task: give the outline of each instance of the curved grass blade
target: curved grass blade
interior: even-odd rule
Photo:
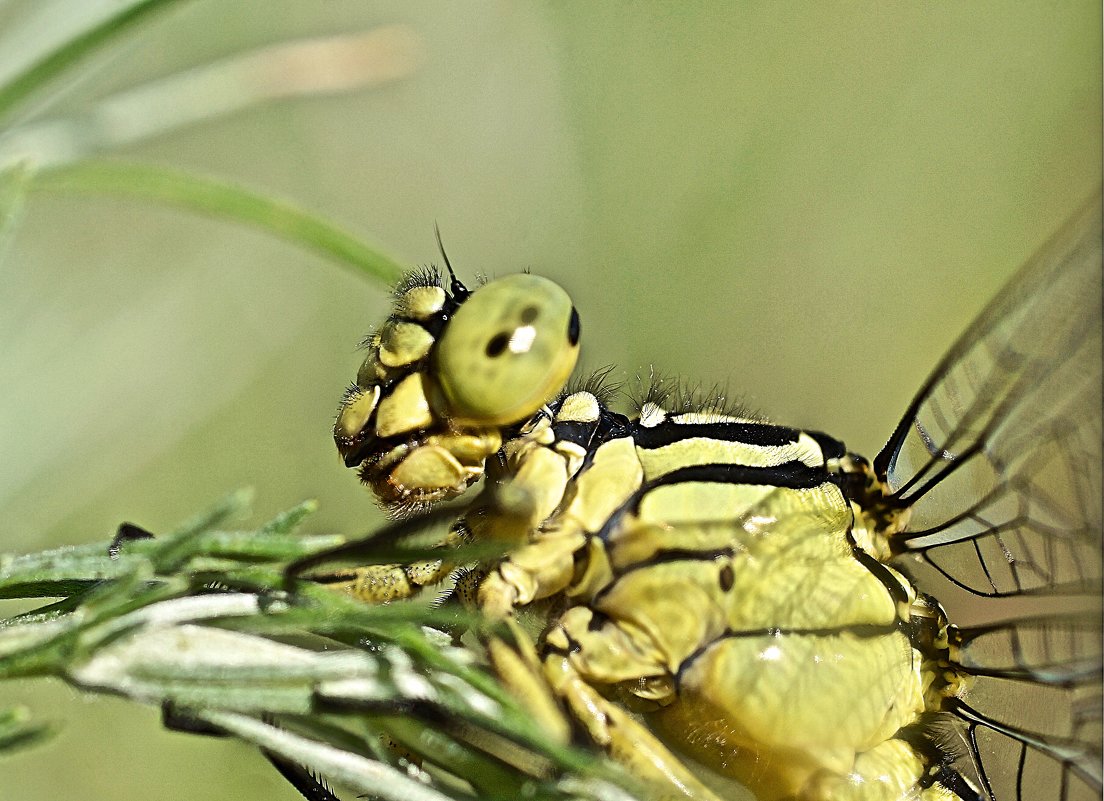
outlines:
[[[74,192],[106,194],[148,199],[182,207],[211,217],[248,224],[345,266],[388,286],[397,282],[405,271],[400,264],[364,242],[322,218],[290,204],[231,183],[154,165],[116,162],[88,162],[36,174],[31,180],[30,191]]]
[[[422,41],[411,28],[401,25],[387,25],[360,32],[282,42],[207,63],[118,92],[74,114],[37,120],[4,132],[0,139],[0,168],[12,164],[27,164],[39,169],[53,169],[218,117],[228,116],[265,103],[305,96],[322,96],[387,85],[410,76],[422,63]]]
[[[127,33],[159,12],[180,4],[180,0],[141,0],[137,2],[123,3],[115,13],[96,24],[80,32],[51,51],[40,57],[0,87],[0,119],[6,116],[35,93],[61,76],[95,52]]]

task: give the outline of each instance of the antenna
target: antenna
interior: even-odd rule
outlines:
[[[435,221],[435,233],[439,249],[444,261],[450,277],[450,290],[452,294],[457,301],[464,301],[470,293],[468,289],[459,281],[453,269],[443,245],[442,239],[439,227]]]

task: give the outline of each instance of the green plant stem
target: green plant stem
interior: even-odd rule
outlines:
[[[28,67],[21,73],[0,87],[0,117],[6,116],[15,107],[36,91],[97,50],[128,31],[154,14],[180,2],[180,0],[141,0],[126,5],[113,15],[69,40]]]
[[[319,217],[285,202],[268,197],[234,184],[154,165],[116,162],[87,162],[35,174],[29,188],[34,191],[101,193],[144,198],[182,207],[217,218],[249,224],[306,249],[311,250],[387,285],[395,283],[405,271],[398,263],[350,234]]]

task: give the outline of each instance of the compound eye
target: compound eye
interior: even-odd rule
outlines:
[[[553,282],[536,276],[521,274],[498,279],[473,292],[448,323],[435,350],[436,376],[452,418],[465,424],[506,425],[521,421],[552,399],[562,388],[575,366],[579,348],[579,318],[568,295]]]

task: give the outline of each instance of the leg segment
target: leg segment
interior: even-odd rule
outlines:
[[[617,704],[606,699],[573,668],[568,655],[553,652],[546,657],[544,663],[545,675],[557,696],[563,699],[574,717],[586,730],[592,739],[632,773],[657,789],[657,797],[669,801],[692,799],[696,801],[719,801],[718,797],[710,790],[640,722]]]
[[[410,598],[424,587],[441,582],[456,568],[456,564],[450,561],[435,560],[418,562],[407,565],[370,565],[329,572],[323,576],[311,577],[314,581],[344,590],[360,600],[374,604]]]

